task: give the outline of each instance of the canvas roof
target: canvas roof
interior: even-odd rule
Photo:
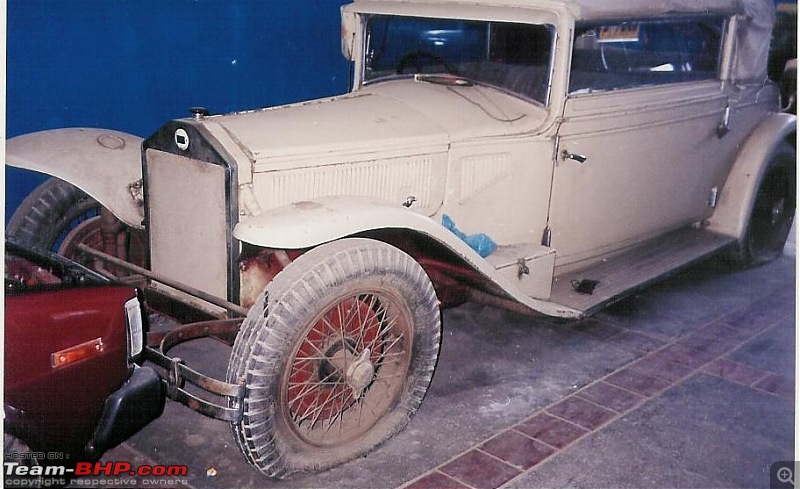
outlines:
[[[732,77],[739,81],[763,80],[766,76],[767,61],[771,37],[772,27],[775,21],[775,8],[772,0],[356,0],[354,5],[358,11],[358,5],[404,5],[406,11],[415,4],[444,7],[442,6],[497,7],[515,7],[567,12],[578,22],[605,19],[645,18],[663,16],[673,14],[695,14],[712,13],[739,14],[741,18],[737,32],[737,40]]]

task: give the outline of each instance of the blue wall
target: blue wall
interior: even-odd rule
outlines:
[[[350,66],[340,53],[340,7],[346,0],[29,0],[7,0],[7,137],[58,127],[102,127],[147,136],[169,119],[188,116],[187,108],[201,105],[216,113],[262,107],[347,92]],[[39,175],[6,168],[6,221],[27,193],[44,179]]]

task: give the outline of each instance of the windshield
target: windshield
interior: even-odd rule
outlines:
[[[364,82],[423,74],[450,74],[449,80],[462,79],[474,83],[493,86],[543,104],[547,101],[554,30],[552,26],[514,23],[374,15],[367,18],[366,29],[366,47],[364,65]],[[442,81],[441,76],[427,81]]]

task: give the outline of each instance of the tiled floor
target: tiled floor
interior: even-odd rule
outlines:
[[[786,305],[794,302],[788,294],[765,297],[752,302],[744,309],[720,317],[709,324],[681,336],[669,343],[633,331],[623,330],[605,339],[610,342],[619,342],[645,353],[641,358],[584,387],[573,394],[551,405],[404,486],[408,489],[424,489],[435,487],[449,476],[454,482],[478,489],[498,488],[575,443],[662,392],[673,387],[684,379],[698,372],[705,373],[780,397],[793,403],[795,378],[767,371],[731,360],[725,356],[743,347],[760,334],[770,330],[779,322],[794,316]]]
[[[236,449],[227,425],[201,416],[179,405],[170,404],[163,417],[104,458],[148,460],[152,463],[189,465],[189,476],[177,482],[199,488],[278,488],[323,487],[352,488],[460,488],[475,489],[553,487],[769,487],[769,464],[793,457],[795,344],[795,257],[786,256],[764,267],[733,273],[712,262],[700,265],[579,323],[555,323],[470,304],[446,312],[442,349],[434,380],[419,412],[407,428],[369,456],[323,473],[299,476],[283,481],[269,481],[248,467]],[[182,347],[181,355],[189,363],[200,362],[209,373],[224,371],[228,351],[216,342]]]

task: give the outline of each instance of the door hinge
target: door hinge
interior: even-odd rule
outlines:
[[[546,226],[543,232],[541,245],[545,246],[550,248],[551,244],[552,232],[549,226]]]

